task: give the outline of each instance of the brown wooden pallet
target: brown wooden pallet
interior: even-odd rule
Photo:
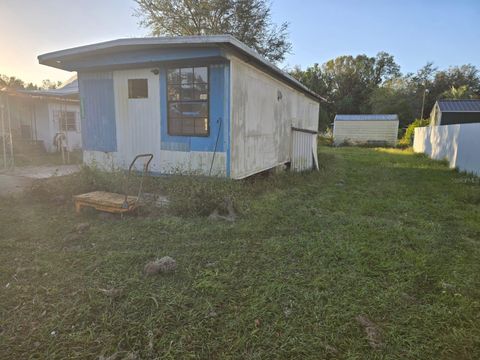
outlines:
[[[132,211],[137,207],[137,202],[138,198],[135,196],[128,196],[127,201],[128,207],[123,207],[125,200],[125,195],[101,191],[94,191],[86,194],[76,195],[73,197],[76,211],[78,215],[83,207],[90,207],[100,211],[112,213],[124,213]]]

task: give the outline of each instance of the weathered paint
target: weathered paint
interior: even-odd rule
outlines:
[[[377,120],[373,121],[353,120],[355,121],[335,121],[334,124],[333,136],[335,145],[341,145],[345,143],[359,144],[373,142],[385,143],[390,145],[395,146],[398,135],[398,128],[399,122],[390,120],[386,121]]]
[[[294,171],[304,171],[314,169],[318,167],[318,161],[316,156],[317,146],[317,134],[314,134],[302,131],[292,130],[292,150],[291,169]]]
[[[127,168],[135,156],[142,153],[152,153],[154,157],[150,166],[152,171],[160,171],[160,101],[159,76],[151,72],[150,69],[135,69],[131,70],[126,70],[114,71],[113,76],[113,80],[115,99],[115,116],[116,120],[118,157],[119,163],[116,165],[122,168]],[[148,83],[148,98],[134,99],[129,99],[128,94],[128,79],[147,79]],[[142,167],[141,162],[138,162],[137,166]]]
[[[117,147],[116,138],[115,104],[112,72],[89,73],[79,73],[79,83],[80,97],[82,109],[82,146],[84,150],[89,150],[109,152],[116,151]]]
[[[416,128],[415,131],[413,148],[416,153],[424,153],[430,157],[437,160],[447,160],[451,168],[457,168],[461,171],[475,174],[480,176],[480,157],[477,155],[480,154],[480,123],[473,123],[471,124],[463,124],[447,125],[424,127]]]
[[[231,131],[231,178],[243,178],[258,172],[272,168],[291,161],[292,126],[303,129],[316,131],[318,127],[318,120],[319,106],[318,102],[255,67],[246,63],[235,56],[231,56],[231,80],[232,84],[231,103],[232,108]]]
[[[229,70],[227,65],[210,64],[210,133],[209,137],[173,136],[168,135],[167,126],[166,67],[160,67],[158,75],[154,74],[151,68],[122,70],[112,72],[113,84],[117,151],[109,151],[87,148],[84,155],[85,163],[95,165],[105,169],[127,168],[134,157],[140,153],[152,153],[154,158],[151,164],[151,170],[155,173],[184,173],[209,174],[211,166],[213,175],[226,176],[226,149],[228,145],[228,137],[229,107],[226,99],[225,90],[229,86],[226,82],[225,72]],[[148,80],[148,98],[142,99],[128,99],[128,79],[140,78]],[[85,113],[89,113],[88,104],[84,103]],[[218,135],[218,142],[214,158],[215,145]]]

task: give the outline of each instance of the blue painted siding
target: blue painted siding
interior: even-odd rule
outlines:
[[[175,49],[166,49],[160,50],[156,49],[131,52],[122,52],[99,55],[89,58],[84,58],[81,60],[69,62],[65,65],[66,68],[79,71],[88,69],[89,70],[95,69],[116,68],[154,66],[158,63],[172,61],[219,57],[223,56],[223,51],[219,48],[185,48],[181,49],[177,48]]]
[[[79,80],[80,96],[81,102],[82,146],[84,150],[100,151],[107,152],[113,152],[117,150],[116,133],[115,105],[114,100],[113,78],[111,72],[106,72],[102,73],[79,73]]]
[[[208,137],[180,136],[172,136],[168,134],[167,110],[167,91],[166,68],[160,68],[160,92],[161,114],[161,150],[211,152],[215,151],[215,145],[218,137],[217,152],[226,152],[229,146],[229,119],[230,115],[229,104],[229,94],[230,90],[229,79],[229,64],[213,64],[209,65],[209,119],[210,133]]]

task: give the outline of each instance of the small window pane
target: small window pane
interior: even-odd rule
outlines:
[[[194,100],[194,89],[192,84],[183,84],[181,90],[181,100],[184,101]]]
[[[195,134],[195,119],[190,119],[186,118],[188,119],[182,119],[183,121],[182,128],[182,132],[186,134],[191,135]]]
[[[169,69],[168,72],[168,83],[173,84],[179,84],[181,79],[180,74],[180,69]]]
[[[208,100],[208,85],[206,84],[195,84],[195,88],[194,99],[197,100]]]
[[[182,117],[180,106],[181,103],[170,103],[169,106],[169,112],[168,116],[172,118],[177,118]]]
[[[180,134],[182,131],[182,119],[173,118],[169,118],[169,122],[168,126],[169,130],[172,134]]]
[[[180,86],[178,85],[169,85],[168,90],[169,96],[169,100],[172,101],[179,101],[180,99],[180,93],[181,95]]]
[[[180,68],[181,76],[181,83],[184,84],[189,84],[193,83],[193,68],[182,68],[181,70]]]
[[[208,112],[207,103],[201,102],[197,103],[183,103],[181,108],[182,114],[183,116],[188,117],[206,117],[208,116]]]
[[[208,81],[208,68],[206,67],[197,67],[195,68],[194,69],[194,74],[195,82],[198,83],[207,83]]]
[[[148,80],[146,79],[129,79],[128,82],[128,95],[130,99],[148,98]]]
[[[208,119],[206,118],[199,118],[195,119],[195,134],[203,135],[207,135],[208,133]]]

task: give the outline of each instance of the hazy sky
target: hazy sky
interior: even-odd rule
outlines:
[[[275,22],[290,21],[290,38],[293,43],[293,51],[282,66],[300,65],[305,67],[316,62],[322,63],[329,59],[340,55],[365,53],[372,56],[383,50],[393,54],[404,72],[414,71],[430,60],[441,68],[467,63],[480,66],[480,0],[273,0],[273,14]],[[124,37],[136,37],[148,35],[148,31],[138,27],[138,19],[132,16],[135,5],[134,0],[0,0],[0,74],[14,75],[26,81],[39,83],[42,79],[65,80],[73,74],[39,65],[36,56],[43,53],[95,42]]]

